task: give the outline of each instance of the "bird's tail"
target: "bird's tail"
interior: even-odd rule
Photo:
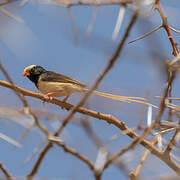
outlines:
[[[93,94],[101,96],[112,99],[116,100],[131,103],[129,102],[133,102],[149,105],[157,108],[158,107],[154,105],[147,102],[146,103],[146,99],[141,97],[136,97],[120,96],[107,93],[97,92],[99,91],[94,91]]]

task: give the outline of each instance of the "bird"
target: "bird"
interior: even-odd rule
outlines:
[[[38,65],[31,65],[27,67],[23,71],[22,75],[27,77],[27,78],[33,82],[39,91],[43,93],[45,99],[50,100],[51,100],[55,97],[62,97],[64,96],[63,102],[65,103],[71,94],[76,93],[85,93],[89,90],[88,89],[85,84],[82,83],[72,78],[62,74],[56,72],[50,71],[48,71],[42,67]],[[116,100],[128,102],[134,102],[146,104],[150,104],[145,101],[147,99],[140,97],[136,97],[120,96],[102,92],[97,91],[93,91],[93,94],[97,95]]]

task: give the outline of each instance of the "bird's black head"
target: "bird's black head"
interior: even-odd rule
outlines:
[[[37,86],[38,80],[41,74],[45,73],[46,71],[43,67],[35,65],[30,65],[32,66],[29,66],[24,69],[23,76],[27,76],[31,81],[35,83],[36,87]]]

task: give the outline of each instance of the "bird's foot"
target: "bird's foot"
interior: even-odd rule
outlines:
[[[63,100],[62,102],[65,103],[66,103],[66,102],[69,97],[70,96],[66,96]],[[67,111],[68,109],[67,108],[63,107],[60,108],[64,109],[65,108]]]
[[[47,93],[49,94],[44,95],[44,99],[49,101],[50,100],[54,99],[53,98],[51,95],[53,94],[51,93]]]
[[[69,96],[66,96],[63,100],[63,101],[61,102],[66,103],[67,100]]]

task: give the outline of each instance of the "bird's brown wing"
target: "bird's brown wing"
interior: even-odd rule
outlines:
[[[53,82],[65,83],[69,83],[77,85],[81,87],[83,87],[87,86],[74,79],[69,77],[55,72],[50,71],[46,71],[48,72],[42,74],[40,78],[40,80],[44,81]]]

